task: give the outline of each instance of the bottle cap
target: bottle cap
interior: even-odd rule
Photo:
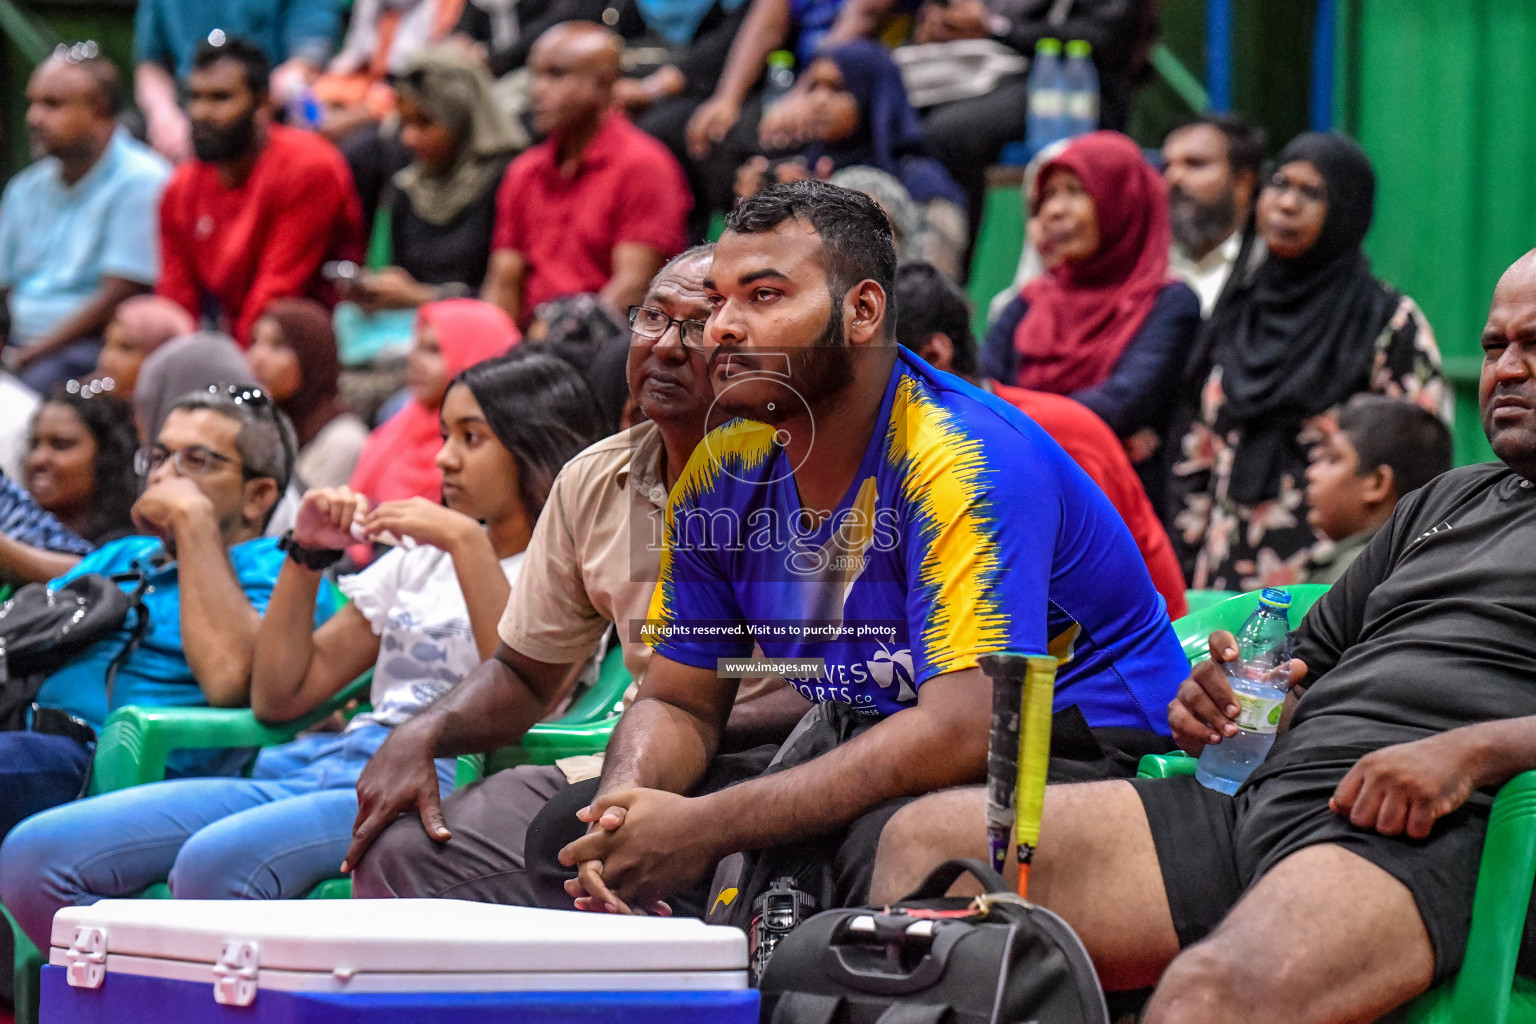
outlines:
[[[1260,604],[1282,611],[1288,610],[1291,604],[1292,599],[1290,594],[1283,590],[1275,588],[1264,588],[1260,594]]]
[[[767,66],[774,68],[780,68],[793,69],[795,64],[795,57],[792,51],[785,50],[777,50],[770,53],[767,58]]]
[[[1036,47],[1036,53],[1040,55],[1051,56],[1059,56],[1062,51],[1062,45],[1059,39],[1048,37],[1038,40]]]
[[[1066,56],[1070,58],[1085,58],[1090,56],[1092,52],[1092,46],[1087,40],[1072,40],[1067,43],[1065,49]]]

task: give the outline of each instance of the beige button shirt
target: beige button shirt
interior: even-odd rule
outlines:
[[[575,663],[591,657],[610,621],[617,625],[626,667],[638,684],[652,652],[629,627],[645,620],[659,571],[666,491],[662,470],[665,451],[659,429],[648,421],[598,442],[575,456],[558,474],[534,531],[499,627],[501,641],[531,658],[551,664]]]
[[[665,449],[658,427],[647,421],[594,444],[571,459],[558,475],[532,535],[497,631],[502,641],[530,658],[552,664],[570,664],[591,658],[610,621],[616,625],[626,667],[634,681],[624,696],[626,707],[634,698],[653,651],[639,637],[659,575],[668,492],[663,471]],[[602,754],[564,758],[556,763],[572,783],[601,774]],[[737,703],[757,697],[781,684],[776,680],[743,679]]]

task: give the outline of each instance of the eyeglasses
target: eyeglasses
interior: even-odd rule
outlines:
[[[1327,192],[1324,186],[1295,183],[1281,173],[1277,172],[1265,184],[1265,188],[1282,195],[1288,191],[1294,191],[1302,202],[1313,205],[1318,205],[1327,201]]]
[[[70,44],[60,43],[54,48],[53,57],[74,64],[99,58],[101,54],[100,46],[94,41],[90,40],[86,40]]]
[[[699,320],[672,318],[662,311],[642,305],[635,305],[628,308],[628,321],[634,333],[645,338],[658,341],[665,336],[672,325],[677,324],[682,345],[690,349],[700,351],[705,349],[706,322]]]
[[[134,470],[140,477],[147,477],[160,469],[168,459],[173,463],[178,474],[187,477],[204,476],[218,468],[221,464],[238,465],[236,460],[200,445],[192,445],[172,451],[159,443],[142,447],[134,453]]]

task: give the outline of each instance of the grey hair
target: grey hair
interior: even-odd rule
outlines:
[[[699,256],[712,255],[715,245],[711,242],[706,242],[689,248],[666,262],[653,278],[646,288],[648,292],[655,287],[658,281],[676,265]]]
[[[289,418],[272,401],[267,405],[270,415],[249,404],[236,401],[221,388],[216,391],[195,391],[183,396],[174,403],[171,411],[209,410],[231,418],[241,425],[235,444],[248,476],[269,478],[276,481],[279,499],[285,493],[292,476],[297,449],[296,433]]]

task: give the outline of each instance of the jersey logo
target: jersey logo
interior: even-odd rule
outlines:
[[[1433,527],[1416,537],[1412,543],[1416,545],[1429,537],[1442,532],[1450,531],[1453,527],[1449,520],[1447,520]]]
[[[1048,645],[1048,654],[1056,658],[1058,666],[1069,664],[1075,658],[1075,648],[1082,631],[1081,624],[1074,622],[1055,637],[1051,639]]]
[[[875,682],[884,689],[889,689],[893,682],[899,684],[897,700],[904,703],[916,699],[917,695],[912,683],[913,673],[913,663],[910,648],[893,652],[884,650],[878,651],[872,659],[866,662],[866,666]]]

